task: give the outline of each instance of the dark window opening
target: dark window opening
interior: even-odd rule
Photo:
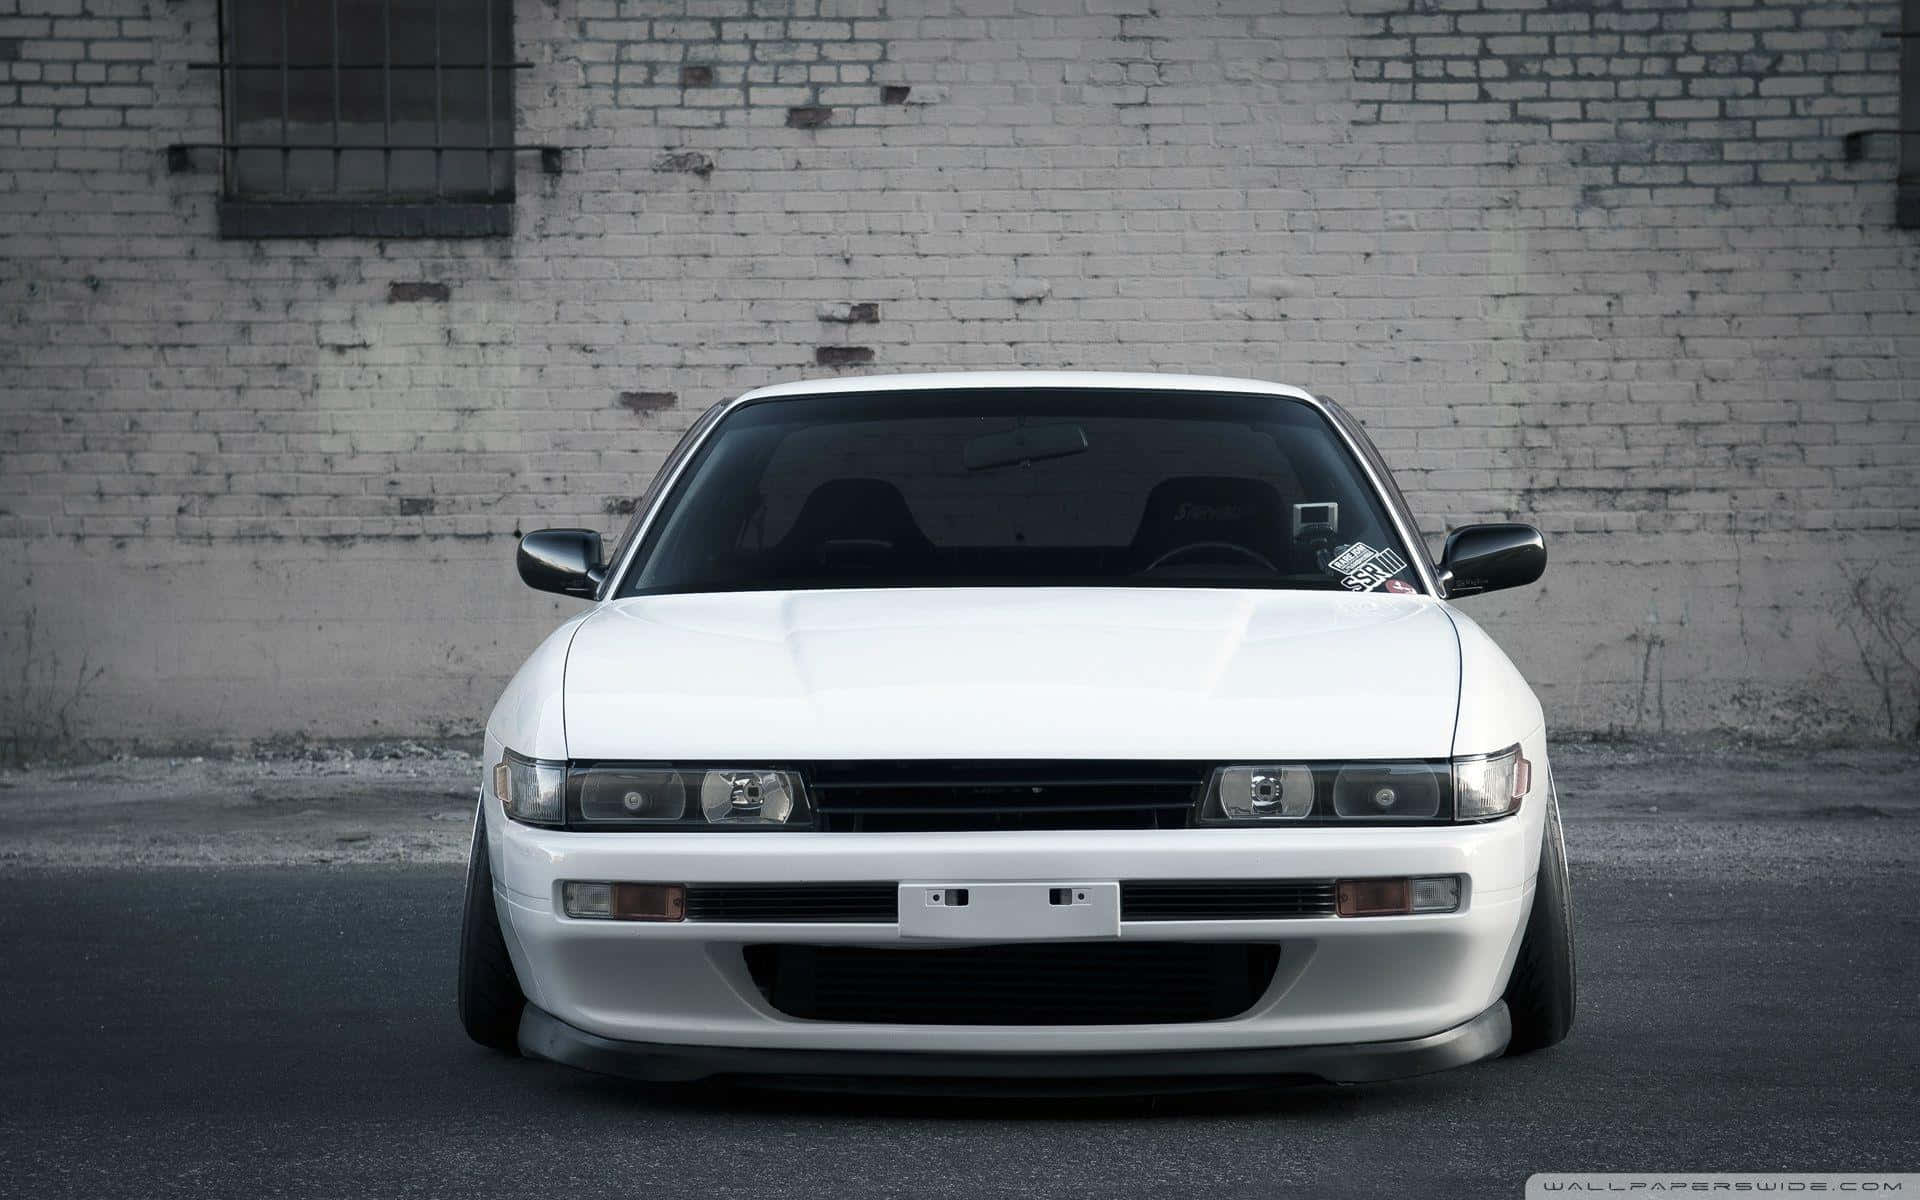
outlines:
[[[1393,590],[1420,590],[1385,505],[1329,422],[1308,404],[1282,397],[1011,389],[1005,391],[859,394],[750,403],[731,411],[697,450],[650,524],[616,594],[923,586],[1164,586],[1365,590],[1397,579]],[[1354,562],[1381,562],[1380,579],[1358,579]]]
[[[222,6],[222,86],[226,132],[224,233],[242,236],[360,234],[380,236],[505,234],[514,183],[512,0],[225,0]]]

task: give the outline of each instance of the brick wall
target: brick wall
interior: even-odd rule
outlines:
[[[1894,142],[1849,161],[1842,133],[1897,123],[1899,5],[1676,0],[515,0],[520,140],[561,148],[560,175],[522,154],[511,239],[221,240],[214,160],[170,174],[166,146],[219,138],[218,47],[214,0],[0,0],[0,692],[14,737],[186,743],[288,734],[457,733],[474,729],[518,657],[572,604],[520,590],[509,565],[516,530],[574,522],[610,529],[679,431],[711,401],[765,382],[843,371],[1021,367],[1199,371],[1294,381],[1340,398],[1375,432],[1429,528],[1513,516],[1546,529],[1556,563],[1543,587],[1466,603],[1512,651],[1563,728],[1909,735],[1917,696],[1911,632],[1920,512],[1920,233],[1894,228]]]

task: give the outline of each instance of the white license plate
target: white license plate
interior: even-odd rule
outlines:
[[[899,890],[899,922],[902,937],[996,942],[1107,938],[1119,935],[1119,885],[1114,882],[1067,882],[971,883],[958,882],[902,883]]]

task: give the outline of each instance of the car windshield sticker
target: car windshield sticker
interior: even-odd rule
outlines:
[[[1328,569],[1342,577],[1342,584],[1351,591],[1362,592],[1373,590],[1407,567],[1407,562],[1392,549],[1375,549],[1363,543],[1354,543],[1328,562]]]
[[[1327,563],[1327,569],[1336,574],[1344,575],[1376,553],[1372,548],[1364,543],[1354,543],[1337,556]]]
[[[1399,594],[1415,594],[1416,590],[1411,584],[1399,579],[1387,579],[1384,585],[1386,591]]]

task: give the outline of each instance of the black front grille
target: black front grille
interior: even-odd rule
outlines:
[[[894,1024],[1019,1025],[1159,1024],[1226,1020],[1248,1011],[1267,990],[1278,962],[1279,947],[1259,944],[1154,942],[1099,942],[1095,943],[1031,943],[936,949],[889,949],[843,946],[757,945],[744,949],[751,975],[774,1008],[788,1016],[825,1021]]]
[[[891,923],[897,920],[898,883],[842,883],[766,884],[692,884],[686,890],[686,918],[693,921]]]
[[[1128,881],[1121,883],[1121,919],[1127,921],[1239,920],[1333,916],[1335,912],[1335,886],[1333,880],[1242,880],[1170,880]]]
[[[961,762],[925,760],[905,762],[816,763],[808,772],[808,784],[822,830],[868,832],[1185,828],[1210,776],[1207,765],[1163,762],[1020,761]]]

